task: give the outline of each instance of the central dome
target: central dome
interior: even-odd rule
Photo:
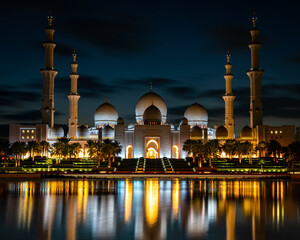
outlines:
[[[144,124],[158,125],[161,124],[162,116],[160,111],[156,106],[152,105],[146,109],[143,115],[143,118]]]
[[[167,122],[166,121],[167,113],[167,107],[165,102],[161,96],[156,93],[152,91],[150,91],[142,96],[138,101],[136,105],[135,114],[136,112],[136,121],[140,124],[143,119],[143,115],[146,109],[152,105],[153,105],[158,108],[161,114],[161,118],[163,123]]]
[[[207,111],[206,110],[203,106],[196,102],[195,102],[187,108],[184,114],[184,116],[188,121],[189,125],[203,125],[201,124],[207,125],[208,117]]]
[[[95,126],[100,127],[104,126],[105,125],[116,125],[117,123],[118,117],[118,113],[114,106],[111,104],[107,102],[105,102],[99,106],[95,112],[94,117],[95,122]]]

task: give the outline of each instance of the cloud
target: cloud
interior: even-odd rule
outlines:
[[[85,98],[96,98],[100,96],[105,96],[105,94],[112,93],[114,93],[118,90],[112,85],[107,83],[103,80],[95,76],[83,74],[79,76],[78,81],[78,93]],[[58,92],[68,94],[70,91],[70,87],[71,81],[69,76],[63,76],[60,78],[56,79],[55,84],[55,92]]]
[[[232,51],[245,51],[249,50],[244,46],[247,46],[250,40],[250,35],[248,29],[241,25],[225,22],[225,23],[215,26],[213,26],[207,29],[206,30],[210,39],[213,44],[212,46],[215,50],[220,51],[224,51],[229,48]]]
[[[34,91],[21,91],[15,88],[2,86],[0,92],[0,103],[1,107],[13,107],[24,106],[24,103],[32,103],[37,101],[41,99],[41,93],[38,93]]]
[[[64,33],[71,35],[76,39],[93,45],[111,53],[119,55],[131,53],[135,53],[144,52],[146,48],[150,43],[148,36],[149,28],[143,17],[113,14],[106,17],[104,13],[101,18],[92,18],[80,16],[72,18],[65,18],[60,20],[60,23],[57,27],[58,31],[61,27]]]
[[[10,121],[19,122],[36,122],[41,120],[41,112],[38,110],[27,110],[23,111],[19,111],[16,113],[9,113],[3,114],[3,118]]]

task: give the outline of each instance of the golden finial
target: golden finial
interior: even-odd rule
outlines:
[[[227,63],[230,63],[230,56],[231,58],[230,53],[228,48],[227,52],[227,56],[226,54],[227,59]]]
[[[107,96],[106,98],[106,104],[107,102]]]
[[[257,20],[256,13],[254,10],[252,19],[253,27],[254,28],[256,28]]]
[[[74,49],[73,53],[72,57],[73,55],[73,61],[75,64],[76,60],[76,56],[77,57],[75,49]]]
[[[197,103],[197,96],[195,96],[195,103]]]
[[[48,26],[51,27],[52,27],[53,16],[52,15],[52,11],[53,10],[49,9],[48,22]]]
[[[150,84],[150,92],[152,92],[152,81]]]

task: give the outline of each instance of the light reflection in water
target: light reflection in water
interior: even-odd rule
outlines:
[[[149,226],[152,227],[156,224],[158,216],[159,204],[159,181],[150,179],[145,181],[145,210],[146,220]]]
[[[236,180],[220,181],[181,181],[177,179],[170,181],[160,181],[156,179],[148,179],[144,181],[133,181],[128,179],[119,181],[97,181],[81,180],[47,181],[0,182],[0,209],[2,214],[0,218],[0,231],[11,238],[22,237],[24,232],[33,238],[42,239],[77,239],[82,238],[99,239],[165,239],[170,237],[184,239],[208,237],[231,240],[243,238],[243,232],[236,229],[237,224],[245,223],[246,234],[252,234],[252,239],[264,239],[274,232],[279,233],[295,232],[295,236],[300,233],[299,227],[295,227],[300,221],[300,204],[298,200],[300,196],[300,183],[284,181],[240,181]]]

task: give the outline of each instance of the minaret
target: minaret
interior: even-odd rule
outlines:
[[[225,65],[226,70],[226,74],[224,76],[226,83],[226,92],[224,96],[223,94],[223,98],[225,103],[225,126],[228,132],[228,137],[229,139],[233,139],[234,137],[234,127],[233,108],[233,104],[235,97],[232,93],[232,83],[233,75],[231,72],[232,65],[230,62],[230,55],[228,50],[227,57],[227,62]]]
[[[73,58],[73,62],[71,63],[72,73],[69,75],[71,80],[71,92],[67,96],[69,100],[69,130],[68,134],[69,138],[77,138],[76,134],[78,125],[78,101],[80,97],[80,96],[77,92],[77,80],[79,76],[77,73],[78,62],[77,64],[76,59],[76,54],[74,49]]]
[[[249,76],[250,80],[250,111],[249,109],[250,115],[250,128],[254,128],[258,125],[263,125],[263,108],[262,104],[261,83],[261,79],[264,73],[264,71],[260,69],[259,58],[259,51],[262,45],[258,39],[260,30],[256,26],[257,22],[257,18],[254,13],[252,20],[253,24],[253,28],[250,31],[252,39],[251,43],[249,45],[251,52],[251,69],[247,71],[247,75]]]
[[[48,26],[45,30],[46,34],[46,40],[43,44],[45,51],[45,64],[44,68],[40,70],[43,77],[43,87],[42,110],[41,108],[42,116],[42,123],[48,124],[50,128],[54,126],[54,111],[55,113],[54,104],[54,79],[58,71],[53,68],[53,63],[54,49],[56,45],[53,41],[53,36],[55,31],[52,26],[52,22],[53,18],[49,10],[48,22]]]

